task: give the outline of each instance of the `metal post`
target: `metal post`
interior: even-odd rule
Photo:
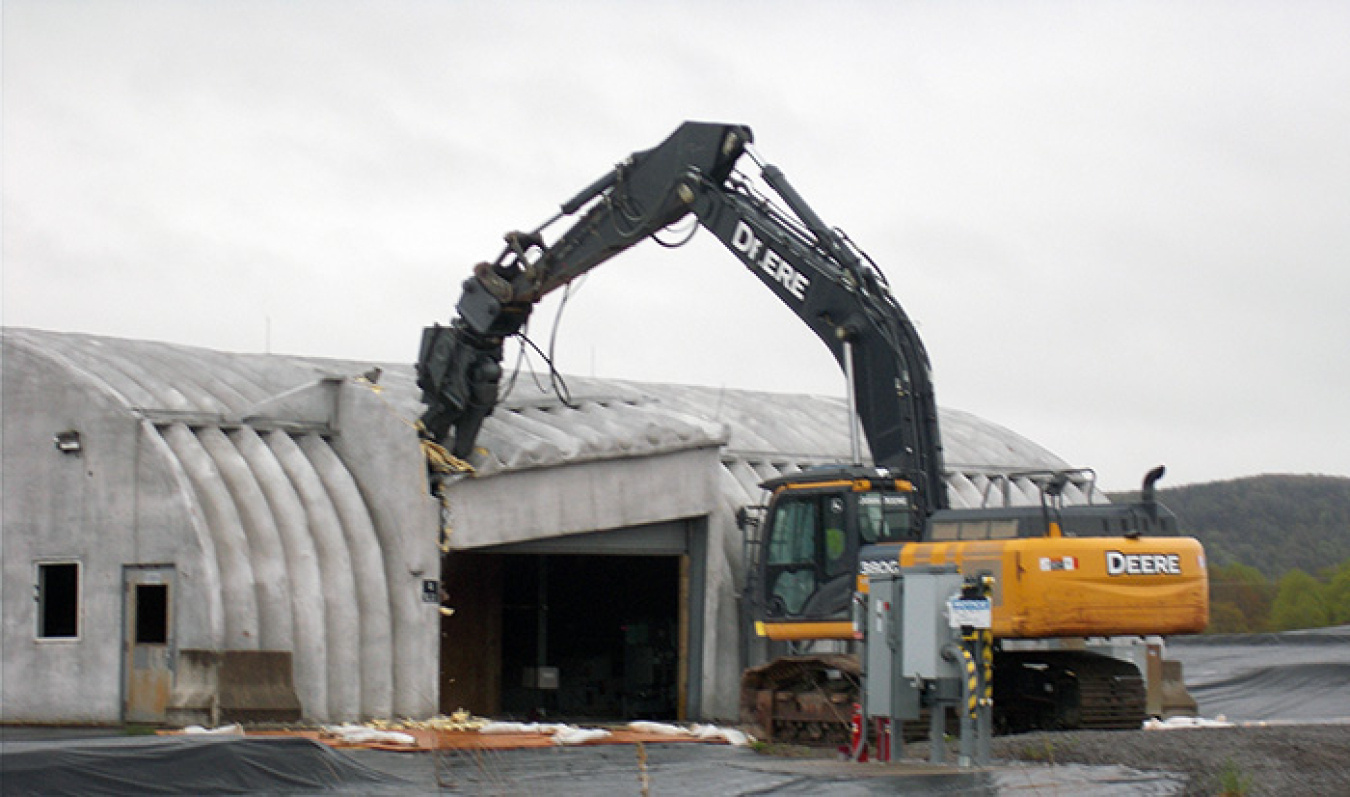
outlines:
[[[848,426],[850,442],[851,464],[860,465],[862,461],[854,378],[853,345],[848,339],[844,339],[843,344],[846,387]]]
[[[993,655],[992,644],[992,632],[988,629],[984,629],[979,632],[977,639],[977,646],[980,652],[981,672],[981,693],[977,723],[976,756],[976,764],[980,766],[989,766],[991,759],[992,720],[993,703],[992,698]]]
[[[946,743],[945,718],[947,702],[938,698],[938,684],[935,682],[930,684],[930,691],[933,698],[930,702],[930,727],[929,731],[930,745],[930,763],[941,765],[946,763]]]
[[[963,676],[961,680],[962,690],[962,702],[960,714],[960,737],[958,765],[962,767],[970,766],[974,757],[977,708],[979,696],[979,684],[978,669],[975,663],[974,638],[967,628],[963,628],[961,651]]]

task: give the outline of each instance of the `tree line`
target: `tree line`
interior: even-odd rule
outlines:
[[[1288,570],[1277,580],[1271,580],[1255,567],[1240,563],[1209,567],[1210,591],[1210,623],[1206,633],[1259,633],[1350,624],[1350,558],[1337,566],[1325,568],[1313,575],[1299,569]]]
[[[1281,580],[1286,572],[1299,569],[1310,575],[1350,557],[1350,478],[1314,475],[1265,475],[1158,490],[1158,499],[1177,515],[1181,533],[1198,538],[1204,544],[1209,561],[1225,564],[1242,563],[1262,572],[1268,579]]]

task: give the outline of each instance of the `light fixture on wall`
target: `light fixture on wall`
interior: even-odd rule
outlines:
[[[70,454],[79,454],[82,450],[82,445],[80,433],[75,430],[68,430],[56,434],[54,438],[54,444],[57,449],[63,453]]]

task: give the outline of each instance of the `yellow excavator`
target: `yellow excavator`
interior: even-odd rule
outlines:
[[[764,484],[773,494],[762,524],[744,524],[757,532],[746,599],[754,613],[756,633],[788,650],[858,638],[849,605],[853,596],[866,593],[868,575],[927,565],[955,566],[966,576],[993,575],[992,632],[995,641],[993,694],[996,726],[1005,732],[1041,729],[1137,729],[1150,714],[1194,712],[1195,706],[1181,683],[1179,666],[1162,659],[1160,644],[1109,644],[1163,635],[1197,633],[1208,624],[1208,583],[1203,550],[1198,540],[1177,536],[1175,516],[1155,500],[1154,486],[1163,468],[1149,472],[1137,503],[1062,504],[1063,490],[1077,478],[1080,490],[1091,496],[1092,482],[1083,471],[1006,474],[1001,478],[1039,485],[1041,505],[937,510],[922,518],[913,511],[914,486],[906,480],[882,477],[874,468],[841,469],[782,477]],[[741,697],[742,715],[770,738],[809,742],[843,741],[845,720],[860,682],[857,657],[846,652],[784,654],[745,673]],[[1145,665],[1112,652],[1118,647],[1139,652]]]
[[[763,513],[742,513],[749,540],[745,602],[755,633],[785,654],[745,673],[741,709],[771,737],[826,740],[845,734],[858,671],[852,613],[869,573],[919,564],[958,565],[964,574],[992,574],[996,719],[1002,727],[1138,727],[1148,711],[1144,675],[1137,663],[1092,651],[1084,639],[1195,633],[1207,625],[1208,587],[1203,551],[1197,540],[1176,536],[1176,520],[1153,496],[1161,468],[1149,473],[1137,503],[1066,502],[1066,493],[1097,495],[1085,472],[1007,474],[991,479],[988,506],[953,510],[947,496],[937,410],[926,350],[879,268],[838,229],[827,226],[776,168],[758,159],[746,126],[687,122],[653,149],[636,152],[561,206],[561,213],[531,232],[510,232],[496,261],[479,263],[464,284],[453,323],[424,330],[417,377],[427,409],[420,421],[424,436],[466,459],[497,399],[504,340],[519,332],[540,298],[691,214],[816,334],[843,368],[851,413],[852,462],[766,481],[771,498]],[[1039,487],[1040,505],[1013,506],[999,498],[998,478],[1027,480]],[[580,215],[554,242],[545,241],[544,229],[559,218]],[[744,157],[752,162],[777,200],[737,168]],[[861,431],[870,452],[870,464],[863,464]]]

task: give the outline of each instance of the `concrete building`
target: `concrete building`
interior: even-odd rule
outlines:
[[[444,506],[428,493],[423,456],[411,423],[421,413],[411,367],[354,362],[271,355],[230,354],[176,345],[9,328],[3,331],[3,677],[0,681],[0,722],[192,722],[235,717],[332,721],[394,716],[422,717],[463,707],[481,714],[734,718],[743,653],[739,599],[744,555],[735,510],[761,501],[760,480],[849,456],[841,399],[570,378],[570,406],[521,375],[512,394],[484,426],[478,472],[451,485]],[[993,475],[1066,464],[1017,434],[964,413],[942,411],[952,502],[972,506],[984,500]],[[1035,487],[1013,479],[1014,502],[1035,500]]]

